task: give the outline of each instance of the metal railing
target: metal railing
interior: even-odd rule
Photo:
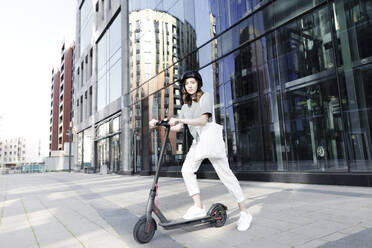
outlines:
[[[35,173],[42,173],[46,172],[46,169],[45,164],[22,164],[15,167],[7,168],[0,168],[0,173],[1,175],[10,174],[21,174],[30,173],[28,174]]]

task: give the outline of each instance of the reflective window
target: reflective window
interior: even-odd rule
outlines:
[[[278,97],[274,94],[268,94],[261,97],[263,98],[262,103],[263,103],[262,106],[263,111],[262,112],[262,119],[264,124],[273,124],[276,118],[274,117],[277,105],[277,101],[276,97]]]
[[[119,134],[116,132],[120,131],[120,115],[103,123],[96,126],[96,138],[97,140],[95,144],[95,152],[97,161],[95,169],[97,172],[103,169],[111,172],[118,172],[122,170],[121,166],[120,147],[120,132]]]
[[[279,86],[279,78],[277,64],[277,60],[273,60],[273,62],[271,63],[265,64],[258,67],[258,81],[261,88],[262,93],[266,93],[272,91],[278,90],[279,89],[278,84]]]
[[[233,97],[232,86],[231,88],[232,81],[227,81],[229,82],[226,82],[224,86],[225,86],[225,101],[226,107],[231,106],[233,103]]]
[[[235,55],[231,54],[227,56],[223,59],[223,68],[222,70],[223,80],[221,83],[227,82],[231,80],[232,79],[234,79],[235,75],[235,63],[234,56]]]
[[[111,102],[120,97],[122,93],[121,92],[121,72],[122,74],[121,65],[121,60],[119,60],[111,67],[109,75],[109,82],[110,80],[109,88],[110,95],[109,93],[109,102]]]
[[[91,128],[84,130],[83,137],[84,135],[83,146],[83,167],[91,167],[92,150],[93,132],[92,134],[93,129]]]
[[[213,52],[212,48],[212,44],[210,43],[207,44],[199,49],[198,54],[198,59],[201,67],[209,63],[212,59],[212,52]]]
[[[151,78],[178,61],[177,66],[166,74],[162,74],[165,76],[161,81],[167,85],[173,83],[185,69],[189,69],[197,64],[196,52],[191,56],[184,58],[187,54],[196,49],[197,43],[201,45],[210,38],[208,7],[207,1],[205,8],[199,8],[204,11],[196,14],[193,1],[187,1],[186,6],[183,0],[161,0],[154,2],[140,0],[130,1],[129,25],[137,28],[130,33],[129,51],[131,51],[130,64],[129,68],[131,77],[131,83],[130,88],[134,89],[141,86],[148,89],[144,94],[152,94],[162,87],[151,85],[145,86],[145,84],[154,84]],[[200,39],[197,41],[195,22],[202,23],[205,32],[201,32]],[[203,55],[204,63],[208,63],[211,58],[211,49],[205,48]],[[202,37],[205,33],[206,37]],[[188,58],[192,58],[191,62]]]
[[[372,39],[372,31],[371,27],[372,23],[372,2],[368,0],[346,0],[342,1],[334,1],[333,5],[335,16],[335,26],[337,33],[339,48],[339,52],[342,57],[343,65],[349,66],[351,61],[358,60],[372,56],[372,49],[371,45]]]
[[[203,91],[209,93],[212,97],[214,94],[215,81],[214,77],[215,75],[213,69],[216,68],[212,65],[209,65],[198,72],[201,74],[203,81],[203,85],[202,89]]]
[[[219,3],[219,13],[220,27],[221,31],[222,31],[228,28],[231,24],[231,19],[230,21],[231,14],[229,10],[229,0],[220,0]]]
[[[83,162],[83,132],[81,132],[77,134],[78,138],[77,143],[77,166],[80,167],[82,166]]]
[[[237,37],[239,41],[239,44],[241,44],[249,40],[253,39],[255,34],[253,24],[253,19],[251,16],[243,21],[237,26],[239,27],[235,29],[238,31],[234,33]]]
[[[345,91],[343,94],[343,108],[346,114],[348,131],[347,134],[347,138],[350,144],[350,149],[348,150],[350,159],[350,169],[354,171],[371,171],[372,169],[372,121],[372,71],[371,66],[367,66],[350,73],[348,72],[342,77]]]
[[[109,54],[110,58],[118,52],[118,48],[119,50],[121,47],[121,17],[120,15],[116,17],[114,22],[111,25],[108,32],[109,32],[109,44],[108,48],[109,50]]]
[[[118,172],[123,170],[121,165],[120,146],[120,134],[119,134],[112,136],[110,139],[111,146],[110,157],[110,164],[109,169],[113,172]]]
[[[79,133],[78,134],[78,140],[77,161],[77,169],[81,169],[88,168],[92,166],[91,162],[92,150],[92,139],[93,141],[92,132],[92,128],[89,128]]]
[[[248,14],[252,11],[252,0],[223,0],[219,1],[213,0],[209,0],[209,3],[213,16],[219,16],[217,26],[217,34],[225,30]]]
[[[114,133],[120,131],[120,117],[116,117],[116,118],[112,120],[112,132]]]
[[[262,65],[262,64],[271,62],[271,61],[277,57],[277,48],[276,43],[275,34],[276,33],[272,32],[267,34],[257,41],[256,40],[257,58],[257,62],[258,66]]]
[[[98,77],[103,74],[105,73],[105,66],[107,62],[108,57],[107,50],[107,42],[108,36],[106,35],[104,35],[99,41],[97,45],[97,63],[98,73]]]
[[[282,24],[286,21],[295,17],[305,12],[309,9],[315,6],[320,3],[326,1],[324,0],[314,0],[310,1],[306,0],[293,0],[289,1],[285,0],[277,0],[274,2],[275,22],[276,26]]]
[[[215,114],[216,122],[220,124],[224,124],[224,110],[225,106],[224,93],[224,89],[223,85],[221,85],[216,88],[214,96],[215,108]]]
[[[263,151],[264,159],[264,164],[261,168],[261,170],[263,166],[265,170],[270,171],[283,171],[283,168],[280,166],[283,162],[282,156],[281,152],[277,150],[277,147],[280,147],[281,141],[280,143],[280,138],[278,141],[278,133],[275,132],[275,126],[277,125],[272,124],[270,125],[263,125],[262,127],[263,143],[264,153]]]
[[[267,31],[274,27],[274,23],[273,21],[274,19],[273,6],[272,4],[267,6],[262,9],[258,10],[254,15],[254,28],[255,36],[259,36],[263,34]]]
[[[235,57],[234,59],[235,63],[235,78],[232,82],[235,101],[241,101],[242,97],[251,95],[252,94],[258,93],[258,76],[256,62],[257,62],[256,58],[257,58],[256,54],[255,43],[250,43],[239,51],[234,53]]]
[[[228,156],[232,167],[237,169],[252,170],[264,170],[263,163],[264,159],[262,150],[263,148],[261,129],[259,123],[259,111],[258,98],[242,103],[236,104],[231,107],[227,108],[226,123],[229,151]]]
[[[84,51],[91,45],[91,42],[93,34],[93,25],[94,21],[93,19],[94,15],[93,4],[93,0],[88,0],[84,1],[80,9],[80,57]]]
[[[95,171],[99,172],[100,171],[104,169],[107,170],[109,162],[109,151],[108,147],[109,147],[108,139],[103,139],[98,141],[97,141],[95,146],[96,148],[96,160]]]
[[[333,67],[334,65],[333,54],[332,50],[329,17],[327,8],[322,8],[282,27],[278,31],[278,50],[281,80],[284,81],[290,81],[323,71]]]
[[[211,20],[211,25],[213,29],[214,35],[218,34],[222,31],[221,30],[219,23],[217,23],[217,19],[219,18],[219,11],[218,4],[218,0],[209,0],[209,4]]]
[[[273,94],[268,94],[261,97],[261,107],[263,142],[264,152],[265,170],[283,171],[283,155],[284,151],[282,149],[284,142],[283,128],[281,126],[282,120],[281,122],[280,114],[281,98],[279,93],[271,93]]]
[[[189,11],[194,12],[195,12],[195,25],[194,25],[196,37],[197,45],[197,47],[199,47],[203,44],[211,39],[215,35],[216,31],[216,16],[212,14],[211,10],[210,9],[210,5],[207,0],[203,1],[197,0],[190,1],[188,0],[184,0],[185,6],[188,5],[193,5],[194,9]],[[194,2],[194,4],[189,4],[190,2]],[[188,12],[184,13],[188,14]],[[210,60],[210,55],[209,58]]]
[[[97,109],[99,110],[106,106],[107,100],[107,87],[106,76],[103,76],[102,78],[98,80],[97,87]]]
[[[98,72],[97,76],[98,80],[97,85],[97,110],[101,110],[101,109],[115,100],[121,96],[121,71],[122,73],[121,64],[121,32],[120,28],[121,24],[121,14],[119,14],[106,32],[103,36],[98,42],[97,47],[97,68]]]

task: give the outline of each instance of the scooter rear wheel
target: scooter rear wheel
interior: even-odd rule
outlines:
[[[217,205],[211,210],[210,215],[212,218],[213,216],[213,220],[210,224],[215,227],[222,227],[225,223],[227,219],[227,214],[225,208],[221,205]]]
[[[153,237],[157,228],[157,225],[154,219],[152,217],[149,225],[146,224],[146,216],[142,216],[137,222],[134,227],[133,231],[133,235],[135,240],[140,243],[148,243]]]

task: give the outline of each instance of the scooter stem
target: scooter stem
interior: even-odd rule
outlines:
[[[164,150],[165,150],[165,145],[166,145],[170,130],[170,126],[166,126],[165,140],[164,141],[162,145],[161,150],[159,156],[157,165],[154,179],[149,195],[149,197],[146,209],[147,223],[147,224],[150,223],[151,219],[152,212],[154,209],[154,202],[156,194],[156,186],[158,182],[159,175],[160,169],[162,163]]]
[[[165,139],[162,145],[161,150],[159,155],[158,160],[156,171],[152,187],[155,191],[156,185],[158,182],[159,175],[160,169],[163,159],[163,155],[169,134],[170,130],[170,126],[167,126],[166,128]]]

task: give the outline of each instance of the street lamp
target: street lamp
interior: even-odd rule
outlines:
[[[69,171],[71,174],[71,151],[72,135],[72,121],[70,121],[69,126]]]

